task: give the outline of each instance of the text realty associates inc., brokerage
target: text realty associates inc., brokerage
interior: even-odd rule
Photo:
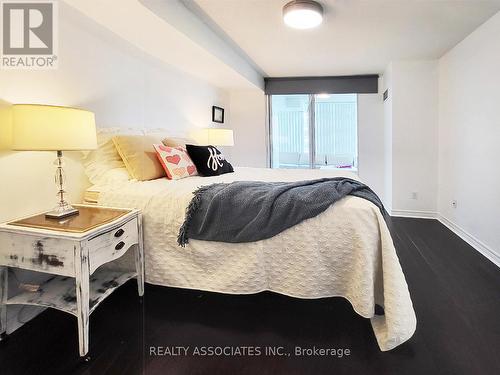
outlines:
[[[314,346],[310,347],[305,347],[295,346],[292,351],[282,346],[192,346],[149,346],[149,356],[202,356],[211,357],[215,356],[219,357],[256,356],[285,356],[308,357],[312,356],[325,357],[334,357],[341,358],[350,356],[352,351],[348,348],[322,348]]]

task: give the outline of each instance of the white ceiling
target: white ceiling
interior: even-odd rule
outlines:
[[[500,0],[319,0],[325,11],[324,23],[317,28],[309,30],[296,30],[286,27],[282,21],[282,7],[288,0],[194,0],[206,15],[213,21],[269,76],[308,76],[382,73],[389,62],[395,60],[438,58],[464,38],[500,9]]]
[[[111,0],[107,1],[99,0],[63,0],[69,5],[147,54],[161,61],[221,88],[255,88],[254,84],[233,68],[216,56],[203,45],[199,44],[184,33],[155,14],[147,8],[138,0],[118,0]],[[160,1],[167,1],[167,5],[176,5],[173,0],[156,0]]]

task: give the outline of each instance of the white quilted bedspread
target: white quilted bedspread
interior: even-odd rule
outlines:
[[[351,173],[331,170],[280,170],[245,168],[237,168],[235,173],[214,177],[192,177],[174,181],[163,179],[144,182],[130,182],[124,185],[101,187],[98,204],[119,207],[133,207],[143,209],[146,281],[153,284],[234,294],[249,294],[267,290],[299,298],[317,298],[339,296],[346,298],[358,314],[370,320],[381,351],[391,350],[413,336],[416,326],[416,319],[406,282],[388,229],[377,207],[365,200],[349,196],[336,203],[323,213],[286,230],[272,238],[256,242],[236,244],[191,240],[186,248],[179,247],[176,242],[179,229],[183,222],[186,208],[192,197],[192,193],[197,187],[217,182],[229,182],[237,180],[289,181],[339,176],[358,178]],[[374,304],[384,306],[385,316],[374,315]]]

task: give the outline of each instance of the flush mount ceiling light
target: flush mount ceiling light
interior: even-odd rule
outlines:
[[[311,0],[295,0],[286,4],[283,8],[283,17],[285,24],[291,27],[299,29],[306,29],[318,26],[323,21],[323,8],[318,2]]]

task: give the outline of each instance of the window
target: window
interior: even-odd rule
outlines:
[[[270,129],[271,151],[271,167],[276,168],[343,168],[357,170],[357,94],[320,94],[318,95],[270,95],[271,124]]]

